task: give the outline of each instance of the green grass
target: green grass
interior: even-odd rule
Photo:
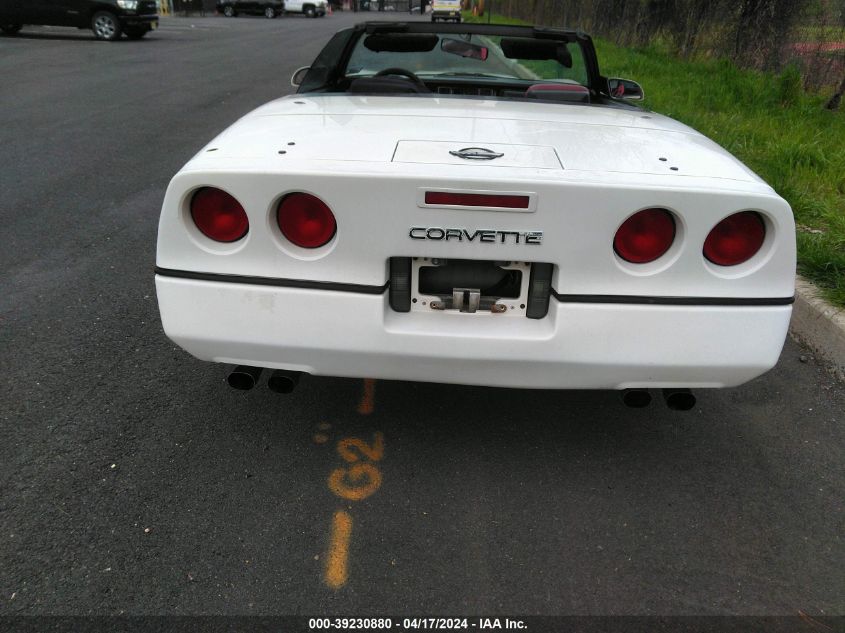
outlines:
[[[657,48],[635,49],[623,48],[603,40],[595,40],[602,75],[633,79],[642,84],[646,95],[645,107],[684,122],[720,144],[754,170],[791,204],[798,227],[797,232],[799,271],[820,286],[827,299],[845,308],[845,113],[824,110],[825,96],[804,93],[798,71],[791,67],[779,76],[739,69],[726,60],[682,61]],[[523,23],[517,20],[494,17],[494,23]],[[467,22],[486,22],[488,17],[478,18],[466,15]]]

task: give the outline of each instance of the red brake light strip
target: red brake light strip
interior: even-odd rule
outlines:
[[[528,209],[529,205],[529,196],[517,195],[482,194],[427,191],[425,195],[425,204],[473,207],[484,207]]]

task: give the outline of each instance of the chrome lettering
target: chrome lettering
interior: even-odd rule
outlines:
[[[481,243],[541,245],[543,240],[543,231],[512,231],[488,229],[478,229],[471,231],[464,228],[420,227],[410,227],[409,237],[416,240],[422,240],[426,239],[440,241],[448,241],[452,240],[461,242],[466,241],[472,243],[477,239]]]

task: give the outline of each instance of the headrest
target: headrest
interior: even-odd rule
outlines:
[[[581,103],[589,103],[590,99],[589,89],[583,86],[576,84],[549,83],[547,84],[535,84],[526,89],[525,97],[545,100],[562,102]]]

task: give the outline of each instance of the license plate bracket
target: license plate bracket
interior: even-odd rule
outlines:
[[[465,314],[525,317],[528,299],[531,262],[464,260],[418,257],[411,260],[411,312],[424,312],[441,311]]]

